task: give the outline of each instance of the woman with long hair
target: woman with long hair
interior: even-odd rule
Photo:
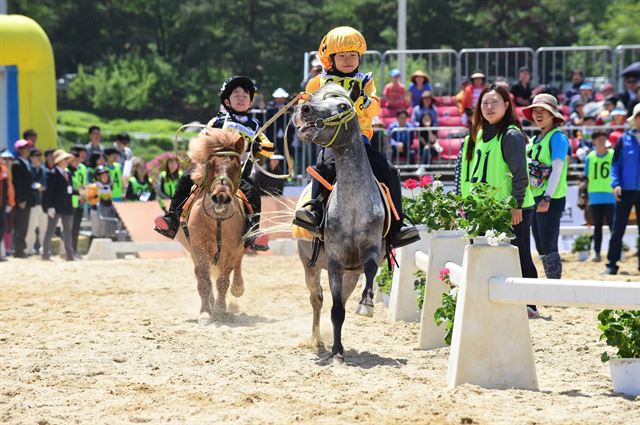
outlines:
[[[476,185],[487,184],[498,189],[496,196],[503,198],[512,197],[515,201],[515,207],[511,209],[511,222],[515,238],[511,243],[518,248],[522,274],[526,278],[538,278],[537,272],[531,256],[530,245],[530,231],[534,213],[534,201],[529,185],[526,153],[527,139],[518,120],[508,92],[505,88],[490,84],[480,94],[474,110],[470,135],[466,144],[462,168],[469,172],[469,189],[472,190]],[[529,317],[538,317],[538,312],[535,306],[528,306]]]

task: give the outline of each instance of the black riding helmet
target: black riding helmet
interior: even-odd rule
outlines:
[[[256,91],[256,87],[253,81],[247,77],[243,76],[234,76],[229,78],[225,81],[221,87],[220,92],[220,100],[223,106],[225,100],[228,100],[231,94],[236,87],[241,87],[249,93],[250,99],[252,102]]]
[[[95,175],[96,179],[99,178],[100,175],[105,174],[110,174],[108,169],[104,166],[100,165],[102,166],[98,166],[95,170]]]

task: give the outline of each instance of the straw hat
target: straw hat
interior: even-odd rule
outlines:
[[[474,72],[470,77],[469,79],[472,80],[478,78],[486,79],[485,75],[481,72],[477,71],[479,72]]]
[[[66,152],[62,149],[58,149],[54,151],[53,156],[54,163],[57,164],[63,160],[68,159],[70,160],[74,158],[73,155],[70,154]]]
[[[423,77],[425,80],[425,82],[429,82],[430,80],[429,76],[424,72],[421,70],[416,70],[411,76],[411,80],[415,85],[415,78],[418,77]]]
[[[633,111],[631,115],[627,120],[627,122],[630,126],[635,127],[635,119],[639,114],[640,116],[640,103],[639,103],[634,106]]]
[[[544,93],[535,96],[533,100],[531,105],[523,109],[522,112],[526,119],[533,122],[532,114],[533,108],[538,107],[542,108],[546,110],[552,114],[555,122],[563,123],[565,120],[564,116],[558,111],[558,101],[553,95]]]

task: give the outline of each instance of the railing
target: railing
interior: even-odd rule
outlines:
[[[537,50],[538,71],[537,75],[540,83],[558,88],[562,92],[571,84],[569,80],[571,69],[581,69],[586,77],[594,83],[597,90],[606,82],[616,81],[615,62],[612,48],[608,46],[556,46],[552,47],[542,47]]]
[[[620,45],[614,48],[610,46],[554,46],[542,47],[536,50],[526,47],[490,48],[479,48],[463,49],[458,52],[451,49],[433,49],[387,50],[382,54],[378,51],[367,51],[362,58],[361,70],[365,72],[372,71],[381,91],[389,77],[384,73],[393,66],[400,69],[403,82],[409,83],[407,78],[415,70],[422,69],[430,75],[433,88],[436,95],[454,95],[459,89],[461,81],[477,69],[483,71],[489,81],[499,76],[505,77],[510,84],[514,84],[518,78],[518,71],[522,66],[530,67],[533,84],[546,84],[554,87],[561,91],[570,84],[569,71],[575,68],[582,69],[588,81],[593,82],[598,89],[605,81],[612,82],[619,92],[624,88],[620,73],[624,67],[640,59],[640,44],[633,45]],[[316,52],[311,51],[304,54],[303,81],[308,78],[311,61]]]
[[[615,68],[616,76],[619,76],[626,66],[631,64],[640,60],[640,44],[636,44],[632,45],[620,45],[616,47],[614,51],[615,55]],[[616,89],[620,92],[625,89],[624,84],[623,78],[618,78]]]
[[[399,68],[401,75],[401,80],[410,83],[408,79],[415,71],[421,70],[428,74],[434,95],[439,96],[455,92],[458,86],[456,70],[457,70],[457,54],[455,50],[449,49],[423,49],[419,50],[388,50],[384,52],[383,57],[384,70],[389,70],[393,68]],[[388,75],[383,73],[381,79],[386,82],[390,79]]]
[[[475,70],[479,70],[484,73],[488,81],[494,80],[498,77],[504,77],[510,83],[518,80],[518,75],[520,67],[527,67],[531,71],[534,83],[537,80],[534,71],[537,67],[537,58],[533,49],[525,47],[513,47],[511,48],[490,48],[462,49],[458,54],[458,71],[457,78],[459,87],[462,80],[469,77]]]

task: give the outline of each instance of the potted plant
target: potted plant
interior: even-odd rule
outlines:
[[[510,240],[514,237],[511,221],[511,209],[515,207],[515,200],[510,196],[506,198],[498,198],[495,196],[499,189],[489,185],[477,185],[471,189],[470,195],[462,200],[462,207],[460,213],[462,217],[459,221],[460,227],[465,231],[468,238],[473,238],[474,243],[487,244],[495,246],[502,244],[508,244]]]
[[[450,346],[452,337],[457,299],[458,288],[453,285],[450,279],[450,271],[446,267],[440,270],[439,277],[441,281],[449,286],[450,290],[442,294],[442,299],[441,297],[442,305],[434,312],[434,320],[437,326],[444,324],[446,333],[444,339],[445,343]]]
[[[426,284],[426,275],[423,271],[419,270],[414,273],[415,278],[414,283],[414,288],[416,292],[418,305],[419,310],[421,310],[423,306]]]
[[[585,261],[589,258],[590,248],[591,250],[592,235],[582,234],[577,237],[573,242],[572,247],[572,253],[578,253],[578,261]]]
[[[614,391],[632,396],[640,396],[640,310],[603,310],[598,317],[600,323],[598,327],[602,332],[599,340],[606,340],[607,345],[614,347],[618,350],[613,358],[606,350],[601,357],[602,362],[609,361]]]
[[[412,196],[408,197],[403,197],[403,209],[405,214],[415,223],[425,225],[429,231],[458,231],[460,228],[459,222],[462,202],[462,198],[453,191],[445,191],[444,186],[437,176],[435,180],[430,176],[422,176],[419,180],[411,179],[407,179],[403,184],[404,188],[412,190]],[[414,190],[419,187],[421,189],[417,195],[414,195]]]
[[[386,265],[384,265],[378,269],[378,273],[375,278],[378,289],[382,295],[383,301],[385,306],[389,305],[390,294],[392,286],[393,274],[393,270],[390,271]]]

